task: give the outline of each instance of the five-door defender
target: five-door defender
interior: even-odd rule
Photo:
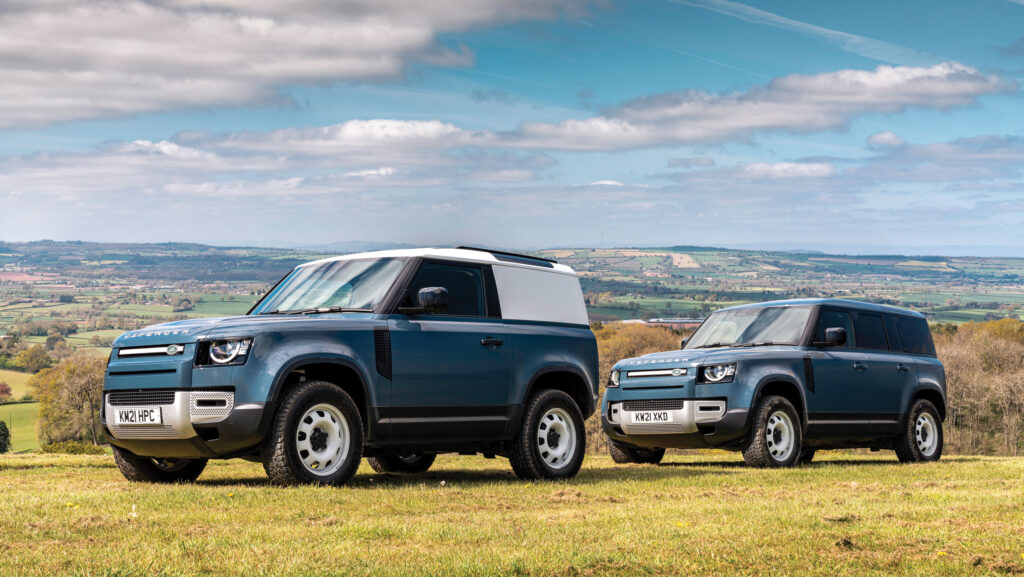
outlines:
[[[352,477],[364,455],[377,472],[426,472],[439,452],[478,453],[507,456],[516,474],[524,478],[565,478],[577,474],[585,451],[584,419],[595,411],[597,402],[597,349],[578,279],[571,268],[546,259],[482,249],[461,248],[384,251],[332,258],[301,265],[280,281],[245,316],[177,321],[126,333],[115,340],[106,373],[102,418],[118,467],[129,480],[162,482],[197,479],[209,459],[243,458],[261,461],[271,479],[278,483],[340,484]]]
[[[894,450],[901,462],[939,460],[943,445],[942,424],[946,416],[946,389],[944,369],[936,354],[926,319],[918,313],[893,307],[836,299],[808,299],[760,303],[723,309],[710,315],[679,350],[621,360],[613,366],[601,407],[602,423],[613,458],[618,462],[660,462],[666,448],[721,448],[741,451],[748,465],[778,467],[811,460],[816,449],[857,447]]]

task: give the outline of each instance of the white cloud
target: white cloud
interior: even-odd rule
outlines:
[[[693,157],[689,158],[669,158],[666,165],[671,168],[707,167],[711,167],[716,165],[716,161],[712,158],[708,157]]]
[[[676,3],[709,10],[749,22],[793,31],[823,40],[845,51],[876,60],[893,64],[904,64],[927,65],[937,63],[937,58],[921,51],[895,44],[871,38],[848,33],[788,18],[744,4],[727,0],[669,0]]]
[[[426,2],[415,0],[360,0],[345,2],[320,2],[312,0],[251,1],[241,0],[129,0],[123,1],[51,0],[9,3],[0,10],[0,129],[41,126],[64,121],[190,108],[279,103],[289,100],[277,88],[297,84],[327,84],[340,81],[393,79],[402,76],[410,62],[420,61],[439,66],[458,66],[472,63],[472,51],[466,46],[447,47],[437,39],[443,33],[526,20],[551,20],[563,13],[580,13],[589,0],[449,0]]]
[[[902,138],[890,131],[886,131],[871,135],[867,138],[866,142],[869,148],[877,150],[900,148],[907,144]]]
[[[374,169],[365,169],[347,172],[344,176],[358,178],[389,177],[398,174],[399,170],[391,167],[381,167]]]
[[[833,165],[821,163],[803,163],[781,162],[779,163],[752,163],[743,167],[740,174],[752,178],[828,178],[836,176],[836,170]]]
[[[602,116],[552,123],[525,123],[516,132],[500,134],[502,141],[513,146],[570,150],[611,150],[681,144],[707,144],[747,140],[760,131],[812,132],[842,129],[858,116],[869,114],[896,114],[911,108],[945,110],[974,103],[981,95],[1016,90],[1015,84],[955,62],[948,62],[929,67],[902,67],[880,66],[873,70],[843,70],[815,75],[792,75],[778,78],[744,92],[720,95],[692,90],[638,98],[606,111]]]
[[[622,187],[626,185],[621,182],[614,180],[598,180],[600,181],[595,181],[588,184],[588,186],[605,186]]]

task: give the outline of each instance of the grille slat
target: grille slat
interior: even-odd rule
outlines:
[[[174,403],[174,398],[175,392],[172,390],[154,390],[152,391],[112,391],[107,394],[108,401],[111,406],[155,405],[170,405]]]
[[[623,409],[627,411],[672,410],[679,410],[683,409],[685,401],[681,399],[661,399],[657,400],[633,400],[623,402]]]

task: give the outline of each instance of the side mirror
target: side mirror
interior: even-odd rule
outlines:
[[[825,340],[822,342],[815,343],[816,346],[842,346],[846,344],[847,340],[847,334],[845,328],[837,327],[833,327],[825,329]]]
[[[688,340],[687,338],[683,338],[680,343],[680,349],[683,349],[685,346]]]
[[[448,308],[448,292],[446,288],[442,287],[426,287],[419,290],[417,296],[417,302],[418,306],[424,313],[442,314],[446,312]]]

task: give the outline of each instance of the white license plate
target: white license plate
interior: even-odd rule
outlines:
[[[638,411],[632,413],[632,423],[669,423],[673,422],[672,417],[672,413],[668,411]]]
[[[113,418],[114,424],[119,425],[143,425],[162,424],[162,415],[160,407],[132,407],[130,408],[115,408]]]

